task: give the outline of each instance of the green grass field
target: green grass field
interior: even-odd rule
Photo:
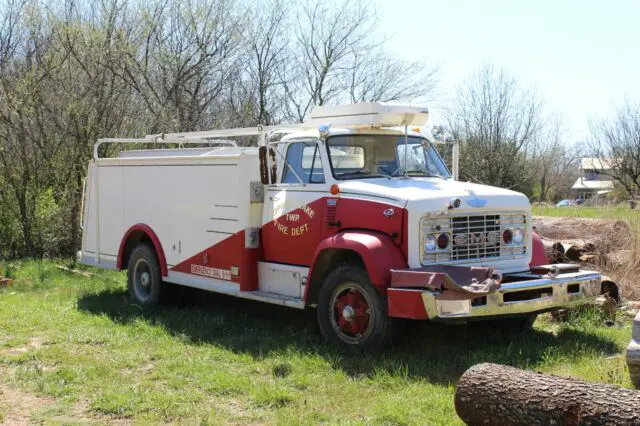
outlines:
[[[48,424],[132,422],[136,423],[235,424],[316,424],[320,422],[358,424],[460,424],[453,407],[456,380],[469,366],[486,361],[631,387],[622,353],[630,338],[630,320],[619,317],[614,327],[606,327],[596,311],[587,311],[560,325],[544,317],[538,320],[533,331],[504,334],[488,326],[438,326],[418,323],[410,324],[395,345],[375,354],[344,355],[324,343],[315,324],[315,314],[203,293],[195,293],[196,303],[185,307],[168,307],[146,310],[127,301],[124,274],[94,270],[94,277],[84,277],[57,269],[54,262],[29,262],[17,264],[15,287],[0,290],[0,390],[10,397],[0,397],[0,421],[19,418]],[[33,397],[17,415],[11,398]]]
[[[640,235],[640,207],[633,210],[629,208],[628,204],[618,204],[613,206],[591,207],[576,206],[570,207],[550,207],[535,205],[532,208],[534,216],[572,217],[583,218],[592,218],[622,220],[628,222]]]

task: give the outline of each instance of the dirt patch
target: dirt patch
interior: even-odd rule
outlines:
[[[3,420],[2,424],[11,425],[26,425],[33,424],[32,415],[42,409],[55,403],[55,401],[51,398],[30,394],[17,389],[11,388],[0,381],[0,409],[3,414]]]
[[[2,377],[6,377],[9,373],[8,369],[0,369],[0,425],[18,426],[44,423],[63,424],[88,424],[129,425],[133,423],[131,420],[87,415],[88,409],[88,404],[85,400],[79,402],[63,415],[46,416],[42,418],[37,415],[58,402],[53,398],[34,394],[10,386],[2,381]]]
[[[585,267],[598,270],[611,278],[618,286],[623,296],[634,300],[640,298],[640,255],[637,251],[635,236],[629,224],[624,221],[616,220],[565,217],[543,217],[537,216],[533,218],[532,224],[538,234],[544,238],[553,242],[560,242],[581,247],[591,246],[589,260]]]
[[[633,235],[629,226],[626,222],[619,220],[596,219],[564,217],[546,217],[534,216],[532,224],[538,234],[551,240],[566,242],[576,241],[577,242],[592,243],[599,247],[610,249],[609,251],[614,251],[626,249],[633,243]]]
[[[34,337],[29,340],[28,345],[19,347],[14,347],[6,349],[0,352],[0,353],[4,355],[17,356],[23,354],[32,350],[37,350],[48,343],[44,338],[38,337]]]

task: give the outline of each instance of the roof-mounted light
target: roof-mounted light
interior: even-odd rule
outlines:
[[[330,129],[331,125],[329,124],[323,124],[319,126],[319,133],[322,138],[326,138],[329,134]]]
[[[406,105],[379,103],[364,103],[361,104],[335,105],[331,106],[324,105],[315,107],[312,112],[309,119],[305,122],[305,126],[319,126],[329,123],[334,127],[362,127],[366,128],[377,127],[420,126],[424,126],[428,119],[428,109],[425,107],[418,107]]]

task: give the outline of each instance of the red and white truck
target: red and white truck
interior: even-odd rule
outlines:
[[[315,306],[321,331],[329,341],[348,347],[373,347],[389,338],[393,318],[453,322],[492,319],[530,323],[538,313],[589,301],[601,292],[601,274],[571,265],[547,265],[541,242],[532,231],[530,203],[525,195],[505,189],[456,181],[421,127],[426,125],[428,114],[425,108],[375,103],[316,107],[308,121],[303,124],[156,135],[140,139],[99,139],[88,169],[83,216],[83,234],[80,260],[83,264],[128,271],[128,290],[137,303],[151,306],[161,301],[170,283],[301,309]],[[158,149],[126,150],[128,144],[150,143]],[[253,147],[235,146],[237,138],[256,140]],[[115,157],[99,155],[121,146]]]

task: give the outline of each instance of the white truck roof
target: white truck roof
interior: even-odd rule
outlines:
[[[425,126],[428,120],[428,109],[424,107],[376,102],[374,103],[348,104],[346,105],[330,105],[316,106],[311,113],[310,119],[305,122],[305,126],[321,125],[326,124],[337,127],[386,127],[409,126]]]

